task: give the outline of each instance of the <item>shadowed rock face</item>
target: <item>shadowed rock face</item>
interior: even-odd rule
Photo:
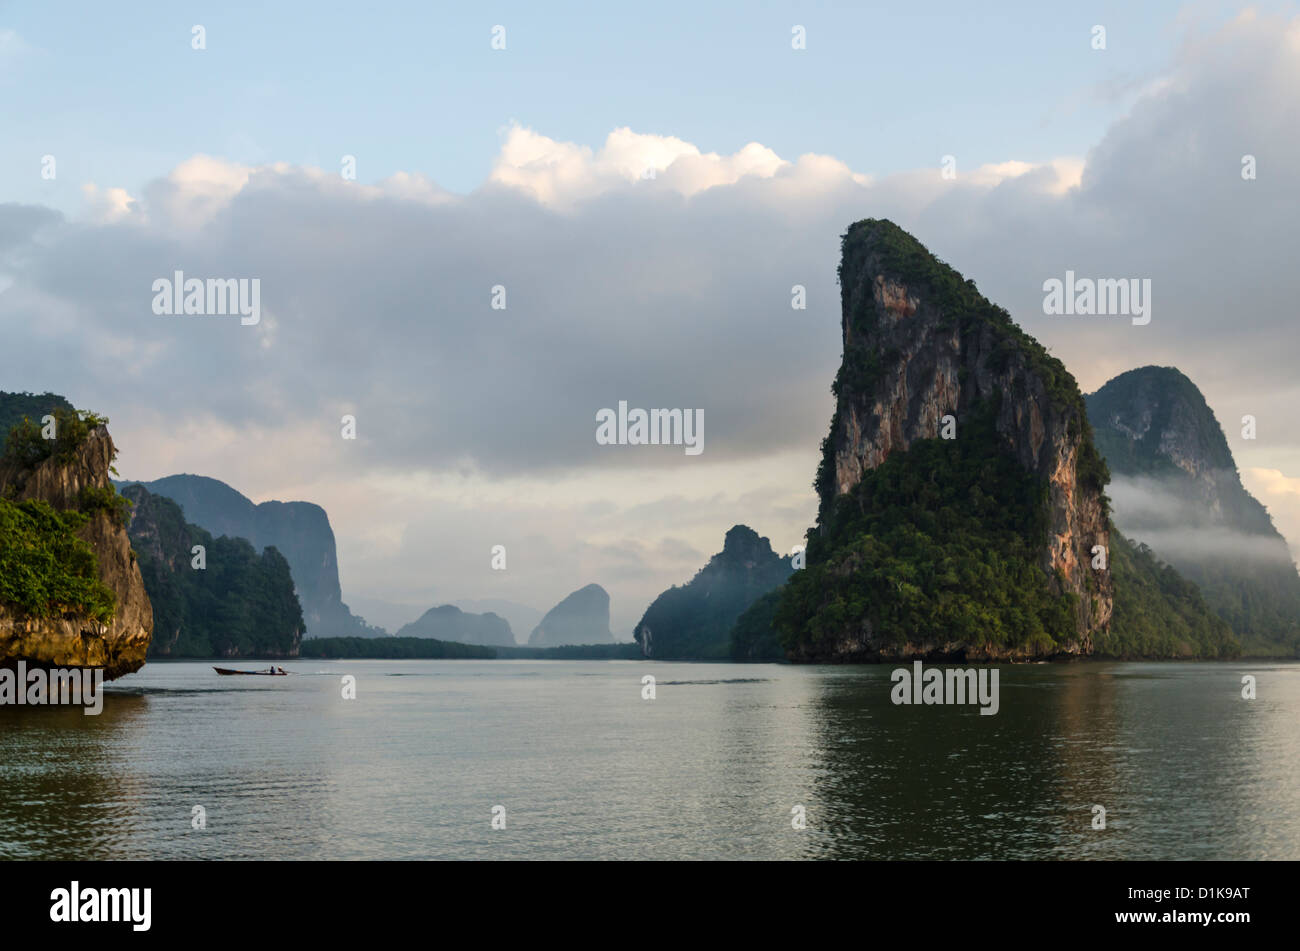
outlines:
[[[837,406],[818,478],[822,522],[834,499],[851,491],[867,472],[918,440],[940,438],[943,416],[954,416],[958,426],[979,408],[996,407],[995,429],[1005,448],[1025,469],[1047,482],[1050,528],[1039,559],[1053,589],[1078,595],[1076,639],[1061,646],[1062,653],[1089,653],[1094,632],[1104,629],[1111,618],[1113,594],[1110,573],[1091,571],[1092,546],[1109,546],[1108,515],[1102,494],[1104,479],[1080,479],[1080,461],[1096,458],[1081,395],[1065,368],[958,275],[890,221],[865,220],[852,226],[845,238],[840,274],[842,301],[843,363],[837,382]],[[829,649],[829,659],[872,653],[869,633],[846,630],[839,646]],[[961,649],[961,645],[913,644],[910,653],[921,654]]]
[[[1118,375],[1086,399],[1098,446],[1121,471],[1160,474],[1175,468],[1196,479],[1219,471],[1236,468],[1233,456],[1218,421],[1196,385],[1175,367],[1145,366]]]
[[[10,664],[21,659],[29,664],[66,667],[103,667],[108,680],[136,671],[144,664],[153,629],[153,613],[125,528],[117,524],[109,513],[99,509],[77,534],[92,547],[97,559],[100,580],[115,593],[116,607],[112,621],[107,626],[88,616],[68,613],[52,618],[29,618],[10,606],[0,605],[0,663]],[[111,487],[109,470],[116,452],[106,427],[94,429],[68,462],[51,457],[29,468],[0,463],[0,491],[8,492],[12,501],[41,500],[58,509],[77,509],[83,488],[105,489]]]
[[[769,540],[745,525],[736,525],[726,533],[723,548],[685,585],[675,586],[660,594],[648,608],[633,632],[644,656],[662,659],[681,658],[722,658],[730,654],[730,632],[737,618],[758,598],[782,584],[792,571],[790,558],[778,556],[772,549]]]
[[[532,632],[528,642],[529,646],[547,647],[569,645],[604,644],[616,642],[609,628],[610,614],[610,601],[608,593],[598,584],[590,584],[570,594],[544,616],[541,622]]]

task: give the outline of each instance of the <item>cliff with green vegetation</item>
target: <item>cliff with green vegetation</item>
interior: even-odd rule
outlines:
[[[775,613],[784,595],[784,587],[778,587],[757,598],[737,619],[729,635],[731,659],[742,662],[766,662],[785,660],[786,653],[782,638],[775,624]]]
[[[1295,656],[1300,652],[1300,579],[1290,551],[1264,506],[1244,488],[1224,431],[1196,385],[1176,368],[1149,366],[1122,373],[1086,399],[1097,442],[1115,479],[1110,486],[1116,524],[1199,587],[1206,603],[1230,626],[1248,654]]]
[[[270,501],[256,504],[227,484],[204,476],[181,474],[141,484],[153,494],[168,497],[180,505],[186,520],[213,535],[247,539],[258,550],[273,546],[288,560],[302,608],[308,636],[383,636],[386,632],[353,615],[341,596],[335,540],[326,511],[315,503]]]
[[[138,484],[122,490],[131,505],[128,532],[153,609],[155,624],[150,657],[297,657],[305,626],[287,560],[272,546],[259,553],[245,538],[216,537],[184,520],[181,508],[173,500],[151,493]],[[195,546],[202,546],[202,561],[196,564]]]
[[[110,476],[116,452],[105,418],[72,409],[65,399],[52,395],[0,394],[0,409],[10,422],[15,411],[24,414],[9,430],[0,464],[0,665],[12,665],[20,660],[34,666],[102,667],[108,680],[138,670],[144,663],[153,628],[152,609],[124,525],[128,505],[114,491]]]
[[[1197,585],[1163,562],[1145,545],[1133,543],[1112,527],[1110,558],[1110,569],[1114,576],[1116,589],[1115,609],[1109,629],[1099,634],[1094,647],[1095,656],[1122,659],[1204,659],[1231,658],[1239,655],[1241,646],[1228,625],[1212,611]]]
[[[1104,461],[1094,444],[1083,398],[1067,369],[968,282],[890,221],[867,220],[854,224],[843,237],[841,267],[843,360],[832,388],[837,404],[815,481],[820,500],[818,525],[808,533],[807,566],[744,621],[761,644],[763,623],[768,616],[789,658],[804,661],[872,661],[911,658],[993,661],[1084,656],[1104,645],[1108,652],[1139,655],[1140,633],[1128,629],[1134,598],[1158,598],[1168,616],[1167,655],[1219,656],[1216,630],[1190,592],[1159,582],[1154,563],[1122,552],[1120,573],[1093,558],[1112,547]],[[1120,577],[1139,575],[1151,583],[1121,588]],[[1125,624],[1112,627],[1117,611]]]
[[[768,540],[745,525],[736,525],[726,533],[722,551],[714,555],[688,583],[665,590],[650,604],[634,631],[634,637],[644,656],[659,659],[720,659],[731,655],[731,631],[738,617],[758,598],[782,584],[792,571],[790,558],[778,556],[772,549]]]

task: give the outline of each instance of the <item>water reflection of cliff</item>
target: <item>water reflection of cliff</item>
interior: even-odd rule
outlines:
[[[711,806],[708,823],[721,840],[733,843],[726,852],[726,858],[795,859],[809,856],[809,832],[792,828],[793,810],[798,805],[810,810],[821,768],[816,747],[808,742],[819,724],[815,700],[822,677],[819,671],[806,667],[787,667],[771,678],[736,686],[722,694],[721,707],[714,720],[720,732],[717,743],[719,783],[730,792],[726,799]],[[769,667],[742,668],[766,672]]]
[[[142,724],[148,704],[147,697],[129,694],[107,694],[101,714],[87,717],[80,706],[0,706],[0,856],[5,859],[87,860],[115,858],[142,816],[138,801],[120,792],[139,783],[132,766],[132,739]]]
[[[828,671],[816,699],[812,744],[824,770],[810,807],[810,844],[816,857],[867,859],[997,859],[1085,857],[1091,821],[1091,804],[1105,801],[1115,775],[1107,750],[1115,731],[1115,691],[1113,679],[1093,665],[1007,666],[1000,668],[1000,710],[996,716],[980,716],[978,706],[894,705],[890,699],[890,665]]]

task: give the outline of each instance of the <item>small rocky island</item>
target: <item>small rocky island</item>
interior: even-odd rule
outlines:
[[[143,667],[153,631],[153,610],[126,530],[125,504],[109,480],[116,451],[104,418],[63,405],[42,406],[35,418],[52,417],[52,424],[23,420],[9,434],[0,468],[0,664],[12,665],[20,660],[44,667],[102,667],[106,680],[122,676]]]

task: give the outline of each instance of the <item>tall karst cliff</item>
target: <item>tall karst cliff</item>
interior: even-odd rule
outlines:
[[[124,524],[124,503],[110,483],[110,469],[117,452],[102,419],[56,407],[55,438],[45,439],[38,424],[21,425],[10,435],[0,467],[0,665],[21,661],[42,666],[102,667],[110,680],[143,667],[153,628],[153,612]]]
[[[794,659],[863,660],[910,656],[997,658],[1089,653],[1096,634],[1108,626],[1114,604],[1110,572],[1092,569],[1093,547],[1110,545],[1105,466],[1094,447],[1081,393],[1065,367],[958,274],[890,221],[865,220],[852,225],[843,239],[841,267],[843,360],[833,387],[837,404],[815,484],[820,496],[818,527],[809,534],[808,567],[791,578],[776,614]]]

